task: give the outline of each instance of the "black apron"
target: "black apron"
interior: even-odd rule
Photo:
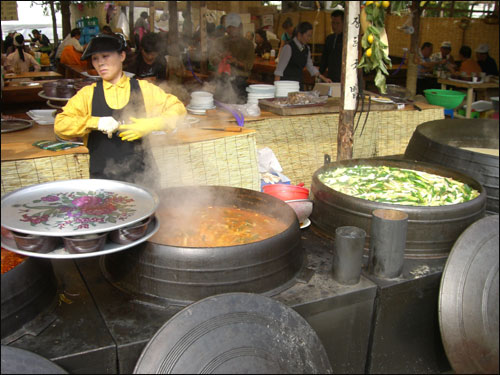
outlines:
[[[281,80],[286,80],[297,81],[301,83],[301,89],[302,87],[303,69],[307,64],[307,60],[309,52],[308,46],[306,44],[301,51],[293,39],[292,41],[288,43],[291,47],[292,51],[290,59],[283,73]]]
[[[141,184],[142,185],[147,183],[145,180],[147,175],[152,176],[159,175],[155,172],[156,166],[148,166],[148,171],[146,171],[145,156],[142,139],[130,142],[121,140],[117,133],[113,133],[111,140],[107,134],[97,130],[94,130],[89,134],[87,146],[89,150],[90,160],[89,173],[91,178],[108,179]],[[127,124],[131,122],[128,116],[139,116],[146,113],[143,95],[138,82],[136,79],[130,79],[130,97],[129,101],[123,108],[115,110],[108,106],[105,99],[102,79],[98,81],[94,90],[92,104],[92,116],[99,117],[111,116],[119,122],[122,121]]]

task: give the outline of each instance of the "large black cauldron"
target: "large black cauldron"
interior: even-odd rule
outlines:
[[[49,307],[55,298],[57,290],[57,284],[52,266],[49,260],[30,257],[6,273],[1,275],[1,335],[2,339],[6,337],[20,328],[25,324],[33,320],[36,316]]]
[[[245,189],[216,186],[166,188],[160,192],[160,211],[172,209],[190,210],[194,207],[219,206],[236,206],[244,209],[248,209],[277,218],[286,224],[287,229],[283,232],[262,241],[235,246],[199,248],[173,246],[163,243],[155,243],[153,238],[131,250],[107,255],[101,264],[105,276],[117,287],[132,294],[157,297],[181,304],[186,304],[212,295],[231,292],[246,292],[273,295],[292,285],[294,277],[302,267],[303,257],[298,220],[293,209],[284,202],[267,194]],[[160,222],[160,231],[170,223]]]
[[[333,237],[335,233],[335,229],[342,226],[356,226],[365,230],[366,234],[366,248],[369,248],[369,237],[371,225],[371,213],[376,209],[391,209],[402,210],[408,214],[408,227],[405,257],[418,259],[429,258],[443,258],[447,257],[456,239],[469,225],[483,217],[485,212],[486,194],[482,186],[475,180],[459,172],[450,169],[427,163],[405,160],[377,159],[353,159],[332,163],[324,166],[314,173],[311,190],[313,197],[314,205],[311,220],[320,230]],[[328,170],[356,165],[386,166],[416,170],[452,178],[467,184],[480,192],[480,196],[470,201],[459,204],[436,207],[427,207],[399,205],[375,202],[349,196],[332,189],[321,182],[318,176]]]
[[[412,136],[405,153],[405,158],[434,163],[460,171],[474,178],[483,185],[487,193],[487,211],[491,214],[499,214],[499,155],[491,155],[464,149],[462,148],[485,148],[499,150],[499,121],[486,119],[460,120],[452,120],[438,120],[427,122],[418,126]]]

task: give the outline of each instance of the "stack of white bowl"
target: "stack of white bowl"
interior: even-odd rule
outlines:
[[[258,104],[258,99],[271,99],[275,97],[275,89],[273,85],[265,84],[254,84],[249,86],[246,90],[248,94],[247,104]]]
[[[300,91],[300,86],[299,82],[295,81],[290,81],[284,80],[286,81],[275,81],[274,83],[276,91],[275,92],[275,96],[278,97],[287,97],[289,92],[296,92]]]
[[[189,104],[186,108],[188,111],[194,114],[205,114],[207,109],[214,109],[215,107],[214,103],[213,94],[209,92],[203,91],[196,91],[191,94],[191,100]]]

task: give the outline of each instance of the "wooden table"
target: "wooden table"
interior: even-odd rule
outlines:
[[[478,90],[492,88],[498,88],[498,83],[489,82],[487,83],[474,83],[465,81],[461,82],[454,80],[440,78],[437,82],[441,84],[441,89],[446,90],[447,85],[452,86],[459,87],[467,89],[467,96],[466,101],[467,105],[466,110],[466,118],[471,118],[472,106],[474,95],[474,90]]]
[[[20,104],[37,103],[37,105],[42,102],[44,103],[48,101],[37,94],[43,90],[42,84],[57,81],[55,80],[45,80],[43,81],[34,81],[12,82],[7,82],[7,84],[2,91],[2,104]],[[13,108],[5,106],[2,109],[3,113],[12,113]]]
[[[50,79],[55,79],[64,77],[62,75],[56,72],[52,71],[40,71],[38,72],[28,72],[16,74],[17,73],[8,73],[4,75],[4,79],[8,80],[12,79],[27,78]]]

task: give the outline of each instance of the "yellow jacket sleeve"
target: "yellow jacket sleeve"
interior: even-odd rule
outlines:
[[[67,103],[62,112],[56,118],[54,128],[56,135],[63,139],[69,139],[77,137],[83,137],[85,145],[87,144],[88,135],[92,130],[97,129],[99,118],[91,116],[92,110],[92,101],[95,84],[84,87],[74,96]],[[183,104],[173,95],[167,94],[159,87],[144,80],[139,80],[139,84],[144,99],[146,114],[134,114],[138,117],[147,118],[162,123],[167,130],[175,128],[177,119],[186,114],[186,110]],[[109,82],[104,82],[104,93],[107,105],[113,109],[119,109],[124,107],[128,102],[130,98],[130,79],[124,75],[118,84],[112,86]]]
[[[92,101],[95,84],[94,84],[83,87],[76,95],[71,98],[63,108],[63,112],[57,115],[55,120],[54,129],[56,135],[63,139],[71,139],[77,137],[83,137],[86,146],[88,135],[92,130],[97,128],[99,117],[92,117]]]
[[[178,118],[183,116],[187,113],[183,104],[176,96],[166,93],[159,87],[145,80],[138,80],[144,98],[147,118],[152,120],[154,119],[160,122],[164,122],[166,125],[166,130],[174,129]]]

